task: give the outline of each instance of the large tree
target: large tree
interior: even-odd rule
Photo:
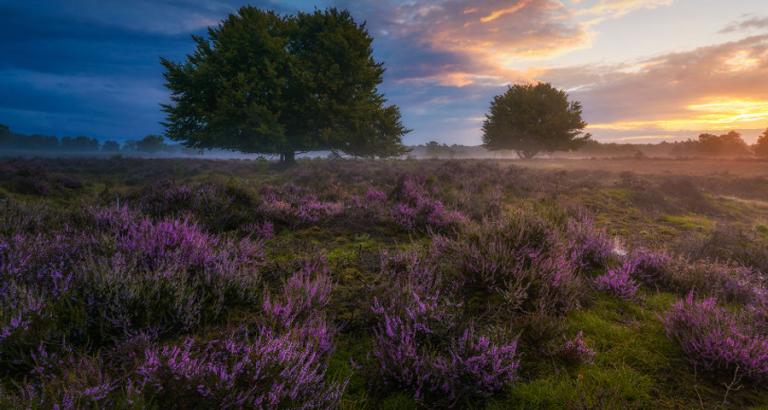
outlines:
[[[162,105],[167,115],[165,135],[170,139],[180,141],[187,147],[199,149],[220,148],[252,153],[279,154],[285,162],[293,162],[296,153],[320,150],[339,151],[357,156],[394,156],[407,152],[400,139],[408,131],[401,123],[397,106],[385,106],[386,101],[376,88],[382,82],[383,66],[372,57],[371,39],[364,24],[357,24],[348,11],[340,11],[334,8],[291,16],[284,16],[248,6],[240,9],[203,37],[192,36],[198,47],[182,64],[164,60],[166,86],[172,91],[171,104]]]
[[[581,118],[582,109],[580,102],[569,102],[567,94],[547,83],[510,86],[504,94],[494,97],[483,125],[483,146],[490,150],[513,150],[522,158],[532,158],[542,152],[567,151],[577,149],[585,144],[590,138],[590,134],[579,136],[587,125]]]

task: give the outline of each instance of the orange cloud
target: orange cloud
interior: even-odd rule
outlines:
[[[516,5],[512,7],[496,11],[487,16],[480,19],[481,23],[487,23],[492,21],[504,15],[508,14],[512,14],[518,11],[527,5],[531,0],[522,0]]]
[[[686,52],[672,53],[632,64],[590,67],[576,67],[547,70],[536,78],[552,81],[573,91],[572,97],[582,102],[586,119],[592,128],[618,131],[656,129],[660,130],[765,128],[768,123],[768,72],[768,35],[749,37],[738,41],[703,47]]]
[[[590,47],[596,33],[590,28],[598,21],[626,14],[636,9],[657,7],[671,3],[676,0],[603,0],[590,2],[572,1],[568,4],[560,0],[465,0],[439,1],[435,0],[405,4],[387,12],[394,13],[386,20],[394,23],[386,28],[386,33],[394,37],[411,41],[428,50],[452,54],[460,61],[447,65],[436,65],[429,73],[408,77],[408,81],[463,87],[474,84],[496,85],[520,81],[520,72],[530,60],[543,60]],[[502,80],[489,81],[481,76],[491,76]]]

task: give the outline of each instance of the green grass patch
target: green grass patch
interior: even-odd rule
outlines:
[[[760,224],[755,225],[755,230],[760,237],[765,240],[768,240],[768,226],[763,223],[758,223]]]
[[[709,231],[714,228],[715,222],[704,216],[692,214],[682,216],[664,215],[658,218],[658,222],[668,223],[680,228],[688,230],[705,231]]]
[[[521,410],[540,409],[587,408],[591,409],[610,408],[618,409],[647,408],[652,404],[653,384],[650,378],[628,367],[602,368],[594,366],[584,366],[574,371],[562,372],[557,376],[525,383],[519,383],[513,388],[509,390],[504,400],[495,401],[488,404],[486,409],[516,409]]]

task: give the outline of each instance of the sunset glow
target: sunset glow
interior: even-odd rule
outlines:
[[[736,124],[746,122],[758,121],[768,119],[768,101],[745,100],[737,99],[721,98],[723,99],[713,99],[713,102],[689,106],[688,108],[695,111],[700,111],[708,113],[697,117],[698,119],[705,120],[713,124]]]
[[[664,119],[652,121],[622,121],[613,123],[591,124],[589,128],[605,130],[637,130],[651,128],[664,130],[699,129],[703,130],[708,129],[717,130],[722,129],[759,128],[768,118],[768,101],[762,101],[747,99],[740,99],[724,97],[711,97],[710,102],[690,105],[686,108],[692,112],[688,118],[672,119]]]

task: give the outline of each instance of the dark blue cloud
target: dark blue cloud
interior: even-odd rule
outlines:
[[[168,102],[168,93],[164,88],[159,56],[178,62],[195,49],[190,34],[200,35],[243,5],[240,1],[174,0],[144,0],[124,1],[70,0],[62,3],[45,0],[0,3],[0,89],[0,123],[7,124],[16,132],[56,135],[84,135],[121,141],[163,131],[160,122],[165,118],[158,104]],[[406,137],[406,143],[419,143],[434,139],[455,142],[441,137],[465,128],[476,136],[478,123],[466,119],[482,115],[491,96],[487,90],[474,92],[466,88],[440,87],[406,80],[438,76],[447,66],[458,67],[468,64],[459,54],[436,50],[419,41],[418,33],[388,33],[398,24],[393,21],[393,4],[383,6],[374,2],[337,2],[311,3],[298,0],[291,3],[259,0],[250,5],[274,10],[279,13],[290,13],[334,6],[351,9],[359,22],[367,19],[377,59],[386,63],[385,83],[381,87],[391,102],[400,106],[406,126],[420,129]]]
[[[16,132],[62,135],[84,134],[101,138],[123,140],[163,131],[159,123],[164,118],[158,103],[167,102],[168,96],[163,87],[162,70],[159,61],[160,55],[178,62],[194,49],[190,34],[205,34],[208,25],[217,23],[242,5],[238,2],[188,0],[140,1],[127,2],[79,0],[63,2],[31,0],[0,5],[0,103],[0,123],[8,124]],[[269,6],[279,12],[293,12],[296,8],[276,7],[267,0],[253,4],[257,6]]]

